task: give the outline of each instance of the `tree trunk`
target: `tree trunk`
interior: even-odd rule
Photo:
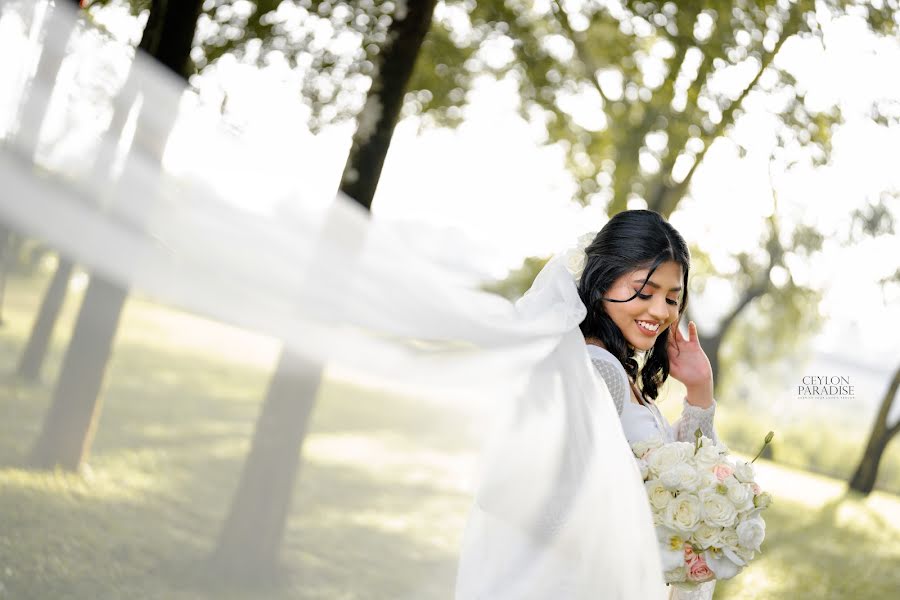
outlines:
[[[23,96],[27,99],[21,106],[15,133],[15,144],[26,154],[32,157],[36,149],[41,128],[51,97],[51,93],[27,94]],[[61,40],[65,44],[74,31],[77,23],[68,10],[61,10],[52,4],[47,7],[45,40]],[[11,264],[9,255],[12,251],[10,240],[16,237],[14,233],[3,226],[0,235],[1,248],[0,256],[0,311],[2,308],[5,285]],[[50,82],[56,79],[61,63],[57,56],[45,51],[40,54],[35,73],[35,81]],[[78,0],[69,0],[76,7],[80,6]],[[4,321],[0,313],[0,325]]]
[[[60,256],[56,270],[44,296],[36,319],[34,323],[27,343],[17,368],[17,375],[28,381],[36,381],[40,379],[40,375],[54,329],[65,298],[69,282],[74,266],[73,262]]]
[[[77,470],[88,455],[101,406],[100,395],[121,313],[127,296],[127,290],[100,277],[92,276],[76,321],[75,329],[64,358],[62,369],[54,390],[52,404],[44,422],[41,433],[31,455],[31,464],[37,468],[51,468],[57,465],[68,470]],[[202,0],[184,0],[177,2],[158,0],[152,3],[151,12],[139,48],[155,57],[161,57],[160,62],[181,77],[186,78],[190,50]],[[177,116],[177,99],[172,107],[152,107],[169,122],[150,122],[146,110],[139,116],[135,136],[135,144],[139,145],[144,131],[153,131],[149,141],[156,143],[146,145],[155,156],[157,168],[161,163],[164,136],[159,133],[171,129]],[[133,167],[130,158],[126,162],[126,172]]]
[[[435,0],[408,1],[408,11],[404,19],[394,21],[388,31],[388,46],[382,50],[379,72],[369,91],[343,174],[340,188],[343,192],[366,208],[370,208],[399,115],[402,108],[405,92],[423,41],[430,27]]]
[[[26,102],[22,106],[17,122],[16,143],[27,155],[32,156],[36,149],[41,128],[51,97],[49,90],[37,94],[25,93]],[[47,10],[44,40],[59,40],[64,45],[74,32],[77,23],[70,10],[65,10],[51,4]],[[33,81],[51,82],[56,80],[61,63],[61,56],[42,50]],[[68,4],[79,7],[79,1],[69,0]]]
[[[276,569],[278,555],[284,535],[289,507],[307,426],[321,378],[322,365],[283,350],[263,404],[240,481],[211,559],[213,568],[221,573],[249,578],[264,578]],[[387,38],[392,41],[381,53],[381,64],[368,96],[345,168],[340,190],[365,207],[370,208],[402,104],[404,94],[423,40],[430,26],[435,0],[409,1],[406,17],[392,21]]]
[[[889,428],[886,422],[900,386],[900,367],[898,367],[888,388],[883,398],[863,455],[849,483],[849,488],[867,495],[874,489],[881,457],[890,440],[900,431],[900,420]]]
[[[251,449],[246,459],[241,478],[211,561],[214,566],[234,577],[251,580],[271,575],[275,570],[290,508],[291,499],[300,460],[300,453],[321,378],[322,365],[283,350],[256,423]]]
[[[33,468],[50,469],[59,466],[67,470],[77,471],[89,452],[100,411],[100,390],[125,297],[125,290],[99,279],[92,279],[87,290],[53,395],[53,404],[45,419],[41,433],[32,451],[29,463]]]
[[[710,362],[715,389],[719,384],[720,360],[721,343],[724,332],[721,330],[715,334],[710,336],[699,336],[699,341],[701,346],[704,350]]]

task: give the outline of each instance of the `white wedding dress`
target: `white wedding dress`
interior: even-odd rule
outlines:
[[[630,445],[660,435],[665,442],[694,441],[694,432],[699,428],[703,434],[713,440],[718,441],[713,424],[716,404],[704,409],[692,405],[684,401],[681,418],[673,425],[668,422],[655,404],[641,405],[633,397],[627,374],[620,362],[607,349],[594,345],[588,345],[588,351],[593,365],[607,385],[619,415],[626,438]],[[715,580],[700,585],[697,589],[689,590],[672,587],[670,600],[710,600],[713,596]]]

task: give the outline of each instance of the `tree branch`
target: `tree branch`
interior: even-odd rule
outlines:
[[[603,100],[605,108],[610,101],[599,83],[597,76],[599,69],[584,44],[581,33],[577,32],[573,29],[568,15],[562,6],[560,0],[551,0],[552,10],[560,25],[564,30],[575,48],[576,54],[589,75],[589,79]]]
[[[785,32],[774,46],[773,50],[762,55],[760,68],[754,77],[737,98],[723,111],[721,119],[711,133],[703,137],[704,147],[696,156],[693,164],[683,180],[674,187],[673,191],[683,193],[688,188],[697,168],[701,163],[713,142],[724,133],[725,128],[733,123],[734,115],[744,100],[755,87],[766,70],[771,64],[785,42],[792,34],[787,31],[787,25],[796,19],[799,3],[796,3],[785,23]],[[676,192],[675,197],[680,196]]]

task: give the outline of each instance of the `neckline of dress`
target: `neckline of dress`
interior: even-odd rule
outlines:
[[[639,402],[634,402],[631,397],[631,382],[626,373],[629,383],[629,403],[648,410],[657,422],[658,425],[660,425],[657,413],[659,410],[654,401],[647,404],[643,404]],[[613,359],[612,361],[620,368],[624,371],[624,368],[615,356],[605,348],[594,344],[586,344],[589,354],[599,352]]]

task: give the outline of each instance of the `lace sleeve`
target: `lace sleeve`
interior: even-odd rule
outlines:
[[[614,364],[601,358],[592,357],[591,360],[595,368],[606,384],[616,407],[618,415],[621,415],[625,401],[628,397],[629,391],[627,376],[623,368],[619,365]]]
[[[701,433],[715,442],[719,442],[715,431],[713,422],[715,413],[716,403],[715,399],[709,408],[702,408],[689,404],[685,398],[681,417],[674,425],[677,441],[684,441],[693,442],[696,429],[700,427]]]

